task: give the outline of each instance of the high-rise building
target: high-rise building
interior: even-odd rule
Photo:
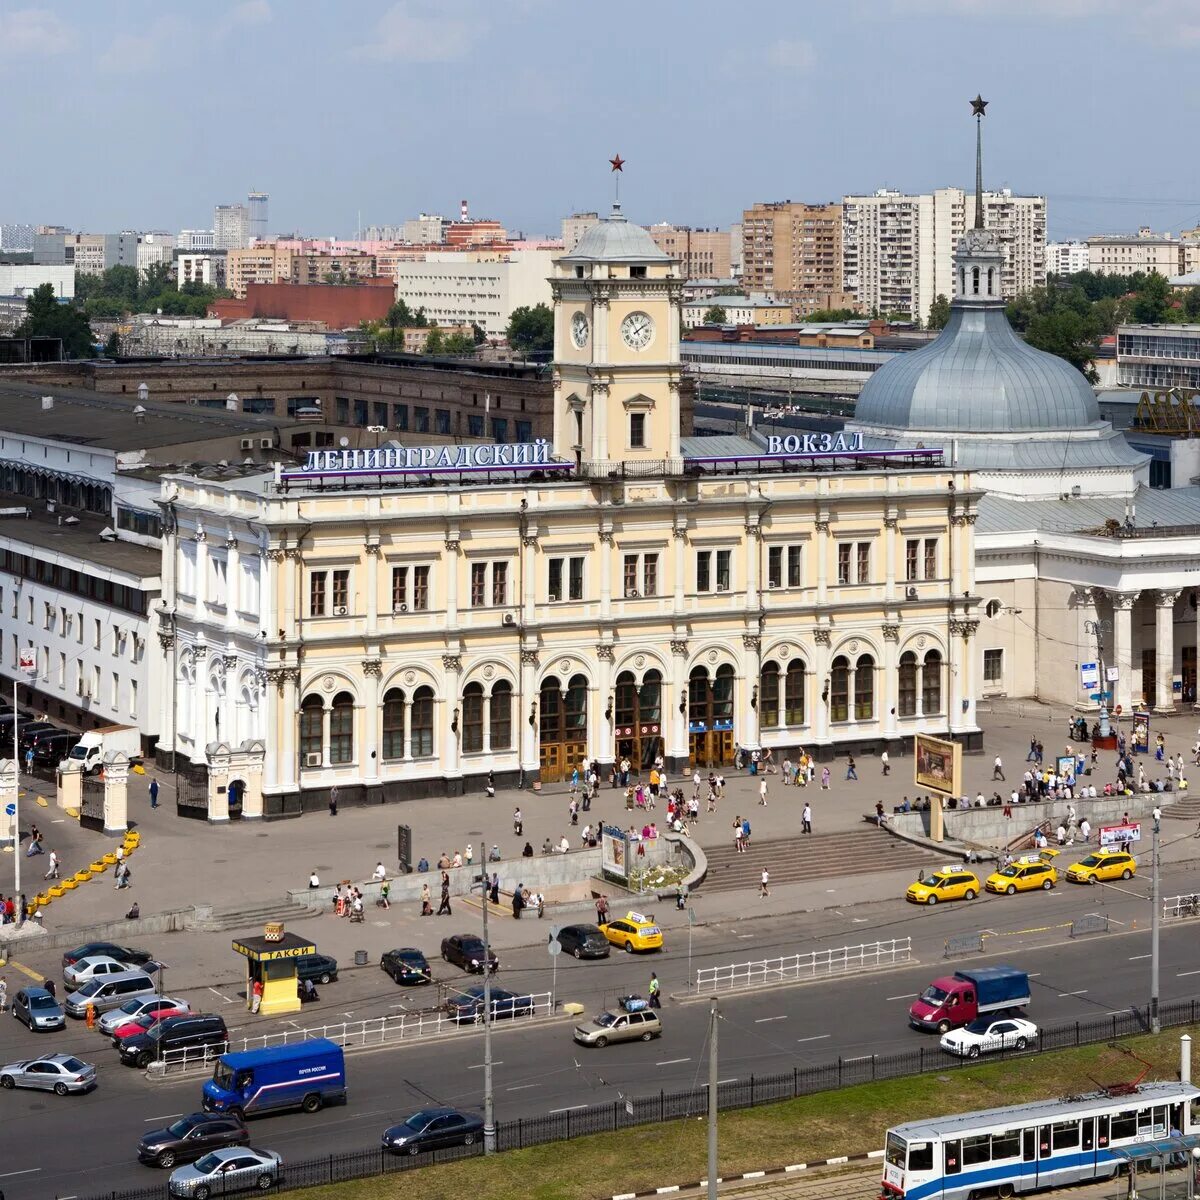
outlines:
[[[579,212],[562,219],[562,239],[565,252],[569,254],[573,251],[587,229],[599,222],[600,218],[598,212]]]
[[[415,218],[406,220],[401,228],[401,240],[414,244],[441,244],[444,239],[445,218],[439,215],[422,214]]]
[[[214,248],[224,250],[244,248],[248,245],[250,233],[250,210],[243,204],[217,205],[214,211]]]
[[[1087,238],[1090,271],[1102,274],[1123,275],[1156,272],[1169,278],[1181,272],[1181,245],[1180,240],[1166,233],[1156,235],[1147,227],[1141,227],[1135,235],[1098,235]]]
[[[1060,276],[1089,270],[1089,248],[1087,242],[1058,242],[1046,244],[1046,270],[1048,275],[1052,274]]]
[[[45,265],[73,265],[78,274],[98,275],[115,266],[124,265],[136,267],[139,235],[129,231],[113,234],[97,234],[65,232],[55,227],[52,231],[35,233],[33,253],[35,263]]]
[[[256,242],[266,242],[268,235],[268,211],[269,193],[253,191],[248,194],[248,213],[249,235]]]
[[[163,232],[152,232],[139,235],[136,253],[136,266],[143,276],[151,266],[161,263],[172,264],[175,250],[175,235]]]
[[[215,248],[215,234],[213,230],[201,230],[183,229],[176,237],[176,248],[188,252],[211,250]]]
[[[0,251],[11,252],[31,252],[34,247],[35,228],[32,224],[10,223],[1,223],[0,228]]]
[[[679,263],[679,274],[686,279],[727,279],[731,277],[732,261],[730,231],[717,229],[678,227],[668,223],[650,225],[647,230],[656,245]]]
[[[766,292],[783,297],[800,296],[810,293],[839,293],[843,290],[842,225],[842,206],[838,204],[810,205],[788,201],[756,204],[743,213],[741,242],[742,256],[742,282],[747,292]]]
[[[936,296],[953,296],[953,257],[956,245],[975,218],[975,196],[957,188],[943,188],[930,193],[910,195],[884,188],[871,195],[855,195],[843,197],[843,267],[846,290],[856,296],[862,311],[905,314],[924,321]],[[996,232],[1003,256],[1000,293],[1008,299],[1045,283],[1046,200],[1041,196],[1018,196],[1007,189],[984,193],[985,225]]]
[[[247,286],[251,283],[269,284],[291,280],[293,252],[269,242],[264,244],[256,244],[247,248],[228,251],[226,255],[226,285],[239,300],[245,298]]]

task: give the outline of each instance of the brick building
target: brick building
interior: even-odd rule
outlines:
[[[327,328],[336,330],[355,328],[363,321],[382,321],[394,301],[393,285],[389,279],[362,279],[353,285],[310,285],[287,283],[248,283],[243,299],[230,298],[214,301],[209,307],[209,314],[226,321],[250,318],[273,318],[290,321],[311,321],[323,323]]]

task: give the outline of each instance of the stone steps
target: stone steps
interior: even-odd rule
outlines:
[[[295,922],[320,916],[320,911],[289,902],[275,903],[226,909],[214,910],[209,915],[196,919],[195,928],[204,932],[219,932],[233,930],[253,930],[260,934],[263,925],[269,921]]]
[[[1176,800],[1163,808],[1163,818],[1196,821],[1200,821],[1200,792]]]

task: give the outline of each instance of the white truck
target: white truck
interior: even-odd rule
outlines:
[[[133,727],[113,725],[85,732],[69,753],[68,759],[80,762],[85,773],[92,774],[100,770],[107,753],[117,751],[125,753],[131,762],[141,760],[142,756],[140,731]]]

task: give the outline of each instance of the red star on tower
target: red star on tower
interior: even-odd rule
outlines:
[[[623,171],[624,160],[618,154],[609,160],[613,172],[619,172]]]

